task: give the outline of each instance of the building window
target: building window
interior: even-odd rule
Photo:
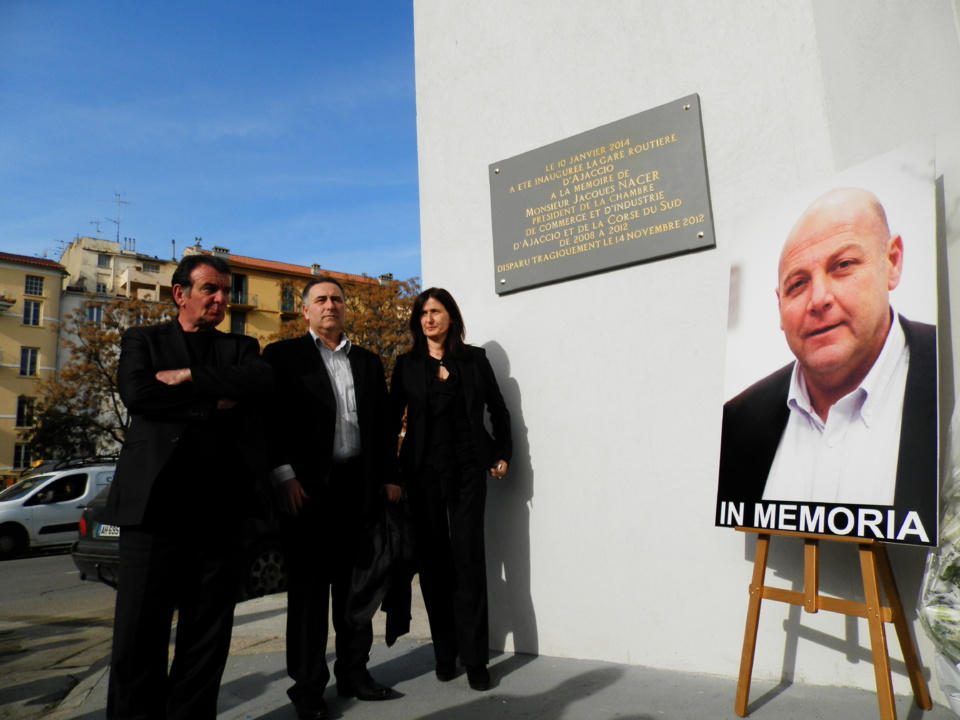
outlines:
[[[143,263],[142,268],[143,272],[154,273],[159,273],[160,269],[159,265],[154,263]]]
[[[37,370],[39,355],[39,348],[22,347],[20,361],[20,376],[36,376]]]
[[[296,312],[298,308],[297,309],[294,293],[294,289],[289,285],[284,285],[281,289],[281,312]]]
[[[33,454],[27,444],[23,443],[16,443],[14,446],[14,452],[13,465],[14,469],[24,469],[30,467],[33,461]]]
[[[43,296],[43,277],[38,276],[26,275],[25,278],[25,284],[24,293],[30,295]]]
[[[243,334],[245,333],[245,313],[235,312],[231,311],[231,317],[230,332],[234,333]]]
[[[247,277],[246,275],[234,273],[231,277],[232,287],[232,297],[231,302],[238,304],[247,304]]]
[[[19,396],[17,403],[16,427],[32,427],[34,423],[35,398],[23,396]]]
[[[107,294],[107,287],[106,283],[96,282],[96,294]]]
[[[41,320],[42,302],[31,300],[24,300],[23,319],[23,325],[39,326]]]
[[[106,254],[98,254],[98,267],[109,268],[110,266],[110,256]]]
[[[102,320],[102,306],[98,304],[89,304],[87,307],[87,320],[91,323],[100,323]]]

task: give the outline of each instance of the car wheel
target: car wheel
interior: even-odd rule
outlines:
[[[0,526],[0,558],[10,558],[22,554],[27,547],[28,543],[27,535],[23,528],[18,525],[10,524]]]
[[[241,599],[249,599],[286,590],[287,582],[287,570],[285,558],[279,541],[272,540],[259,543],[249,552],[244,563],[244,582],[241,591]]]

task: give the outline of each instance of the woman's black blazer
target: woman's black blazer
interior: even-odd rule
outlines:
[[[455,359],[462,373],[463,390],[475,454],[485,470],[499,460],[510,461],[512,452],[510,417],[491,366],[482,347],[467,346],[464,354]],[[401,476],[416,472],[423,466],[429,409],[427,403],[428,366],[425,355],[413,351],[398,357],[391,383],[391,403],[394,423],[399,435],[405,409],[407,413],[406,433],[400,451]],[[484,421],[484,407],[489,411],[492,434],[487,431]]]

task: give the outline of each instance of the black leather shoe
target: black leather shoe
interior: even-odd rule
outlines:
[[[304,698],[294,704],[299,720],[325,720],[328,716],[328,709],[325,701],[321,698]]]
[[[455,661],[438,661],[436,665],[436,669],[435,671],[437,679],[441,682],[447,682],[455,678],[456,674],[456,666]]]
[[[377,701],[389,699],[392,689],[379,683],[371,679],[367,679],[347,684],[337,682],[337,692],[340,697],[348,698],[355,697],[359,700],[364,701]]]
[[[469,686],[474,690],[479,691],[485,691],[490,689],[491,681],[489,673],[485,665],[467,665],[466,667]]]

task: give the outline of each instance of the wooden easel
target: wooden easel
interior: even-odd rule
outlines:
[[[739,527],[736,530],[758,533],[752,579],[749,589],[749,599],[739,676],[734,708],[737,716],[746,717],[759,620],[761,601],[767,599],[801,606],[811,614],[821,609],[846,615],[866,618],[868,622],[881,720],[897,720],[884,622],[892,622],[895,627],[916,703],[921,709],[930,710],[932,705],[927,684],[922,675],[915,644],[907,622],[884,544],[868,539]],[[865,603],[819,595],[819,544],[821,540],[858,543]],[[804,539],[804,571],[803,592],[764,585],[764,581],[771,534]],[[882,605],[880,583],[889,606]]]

